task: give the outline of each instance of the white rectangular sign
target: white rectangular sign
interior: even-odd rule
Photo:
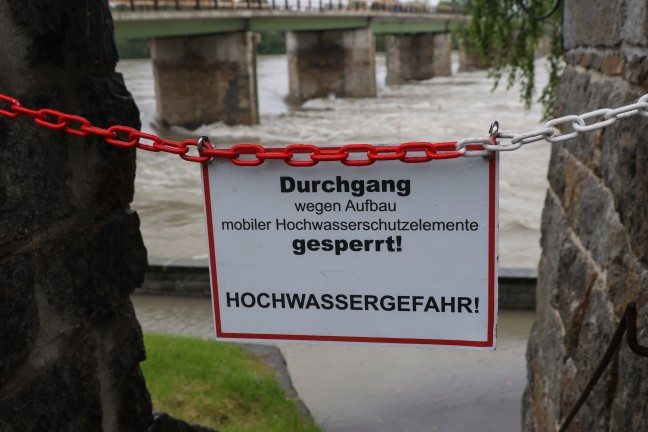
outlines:
[[[496,154],[490,159],[467,157],[413,164],[396,161],[379,161],[370,166],[350,167],[337,162],[322,162],[312,167],[292,167],[276,159],[255,167],[239,167],[226,160],[214,160],[203,172],[215,329],[217,339],[315,341],[453,346],[481,349],[494,349],[497,306],[497,190],[498,166]]]

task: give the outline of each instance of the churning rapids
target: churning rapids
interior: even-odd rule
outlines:
[[[410,141],[455,141],[464,137],[486,136],[491,122],[498,119],[502,131],[522,132],[537,128],[541,118],[540,108],[536,106],[530,111],[525,111],[519,98],[517,89],[491,91],[493,83],[484,71],[457,74],[456,55],[452,77],[441,77],[402,86],[385,86],[385,59],[380,53],[377,58],[378,97],[363,99],[319,99],[310,101],[300,108],[290,108],[283,102],[288,91],[287,56],[259,56],[258,61],[258,83],[261,124],[257,126],[242,126],[230,127],[220,124],[205,125],[192,132],[178,127],[162,128],[155,119],[156,108],[151,60],[124,60],[117,65],[140,109],[143,131],[179,140],[205,135],[209,135],[213,143],[226,144],[253,142],[265,145],[300,143],[327,145],[354,143],[396,143]],[[205,258],[207,254],[200,173],[197,164],[185,162],[175,155],[138,152],[138,157],[135,199],[132,206],[139,214],[142,221],[141,229],[150,256],[186,258]],[[500,181],[500,267],[536,267],[540,255],[539,238],[540,217],[547,185],[546,174],[550,150],[549,144],[543,141],[501,155]],[[543,86],[547,76],[544,60],[537,60],[536,67],[539,89]]]

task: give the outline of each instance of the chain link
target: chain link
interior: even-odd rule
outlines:
[[[269,148],[253,143],[240,143],[228,148],[216,148],[206,140],[202,141],[190,139],[181,142],[166,140],[151,134],[144,133],[127,126],[114,125],[105,129],[94,126],[85,118],[47,108],[35,110],[24,107],[17,99],[0,93],[0,117],[15,119],[22,116],[31,118],[41,126],[81,137],[96,136],[115,146],[127,148],[136,148],[153,152],[163,152],[179,155],[183,160],[205,164],[214,158],[224,158],[239,166],[257,166],[269,159],[280,159],[290,166],[301,167],[313,166],[319,163],[336,161],[348,166],[367,166],[379,161],[397,160],[407,163],[422,163],[434,160],[462,157],[490,157],[495,151],[514,151],[527,144],[543,140],[554,144],[576,138],[579,134],[605,128],[618,120],[638,115],[648,118],[648,94],[644,95],[635,103],[613,109],[603,108],[579,115],[568,115],[547,121],[541,128],[521,133],[502,132],[496,131],[489,137],[466,138],[455,142],[432,143],[428,142],[410,142],[394,145],[350,144],[334,147],[323,148],[310,144],[293,144],[283,147]],[[572,132],[562,132],[560,126],[571,126]],[[511,140],[505,144],[499,140]]]
[[[639,98],[639,100],[635,103],[620,107],[615,109],[603,108],[579,115],[569,115],[547,121],[542,128],[522,133],[498,133],[497,138],[511,139],[511,144],[502,144],[493,147],[489,146],[483,146],[492,151],[499,151],[514,150],[519,148],[523,145],[542,140],[545,140],[551,143],[563,142],[575,138],[583,132],[589,132],[602,129],[614,123],[619,119],[623,119],[638,115],[644,117],[648,117],[648,93]],[[573,132],[562,133],[558,127],[559,125],[571,126]],[[593,123],[587,124],[590,119],[596,120]]]

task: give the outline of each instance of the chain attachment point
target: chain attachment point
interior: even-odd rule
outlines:
[[[198,153],[200,158],[208,157],[209,156],[205,156],[205,147],[208,146],[208,148],[212,149],[213,147],[211,144],[208,136],[200,136],[197,141],[196,145]],[[205,162],[202,163],[207,164],[211,161],[211,157],[210,156],[209,159]]]

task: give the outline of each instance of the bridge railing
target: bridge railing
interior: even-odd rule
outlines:
[[[394,13],[398,12],[405,13],[422,13],[426,14],[445,13],[457,13],[460,12],[451,7],[436,8],[416,1],[404,2],[389,0],[109,0],[110,10],[119,11],[150,11],[217,10],[274,10],[297,11],[318,11],[323,12],[331,10],[344,11],[365,11]]]

